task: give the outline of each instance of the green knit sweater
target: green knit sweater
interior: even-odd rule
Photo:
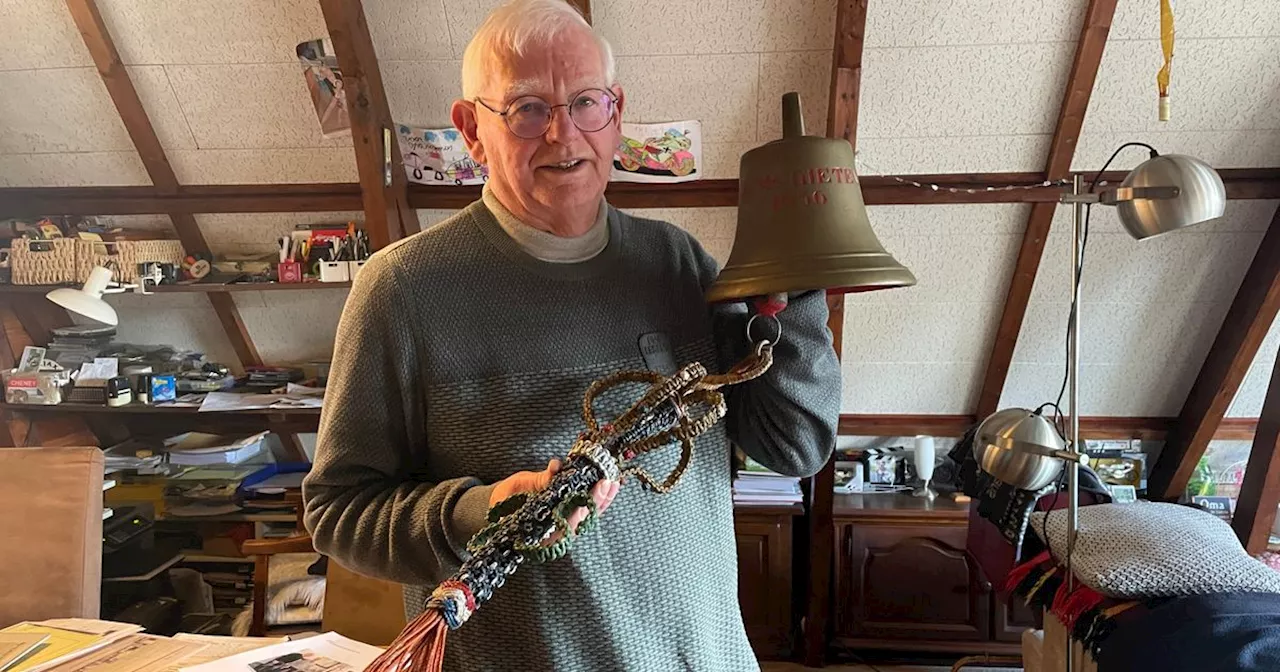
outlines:
[[[481,201],[454,216],[373,256],[354,284],[340,322],[313,469],[304,482],[306,521],[318,551],[359,572],[404,583],[409,617],[421,612],[425,594],[460,566],[468,538],[482,526],[492,484],[518,470],[542,470],[550,458],[564,456],[582,427],[579,402],[589,382],[615,371],[700,361],[719,371],[746,353],[744,305],[707,306],[702,295],[718,273],[715,262],[690,235],[669,224],[608,210],[609,242],[601,253],[582,263],[548,264],[529,255],[508,236]],[[445,670],[639,672],[756,670],[738,608],[729,437],[760,462],[780,472],[807,476],[822,467],[833,445],[840,400],[839,372],[821,292],[796,296],[781,316],[785,335],[775,350],[775,366],[762,378],[729,391],[729,417],[697,442],[689,472],[672,493],[658,496],[628,481],[596,530],[580,539],[570,556],[544,565],[525,565],[448,642]],[[657,475],[675,464],[675,448],[648,453],[641,462]],[[599,416],[606,417],[634,401],[638,388],[601,400]]]

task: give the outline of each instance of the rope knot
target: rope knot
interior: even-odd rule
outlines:
[[[476,603],[472,592],[464,583],[450,580],[440,584],[431,594],[426,607],[439,612],[451,629],[455,629],[467,621],[476,608]]]

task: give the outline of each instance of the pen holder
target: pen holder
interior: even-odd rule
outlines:
[[[347,262],[349,278],[353,282],[356,278],[356,277],[365,264],[366,260],[360,260],[358,261],[349,261]]]
[[[299,283],[303,280],[301,263],[294,261],[279,262],[277,269],[278,273],[278,281],[282,283]]]
[[[319,261],[320,271],[320,282],[332,283],[345,282],[350,281],[350,274],[348,268],[348,262],[342,261]]]

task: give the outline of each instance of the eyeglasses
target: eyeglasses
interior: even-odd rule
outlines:
[[[500,111],[478,98],[474,100],[490,111],[502,117],[510,131],[518,137],[525,139],[536,139],[546,134],[550,128],[555,108],[567,108],[570,119],[578,129],[584,132],[595,132],[603,129],[614,120],[616,98],[612,93],[604,89],[589,88],[575,94],[569,103],[552,105],[540,97],[530,95],[517,98]]]

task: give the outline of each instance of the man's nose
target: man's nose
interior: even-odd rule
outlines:
[[[560,106],[552,109],[550,124],[547,132],[544,136],[548,142],[554,143],[565,144],[574,139],[580,132],[572,120],[567,106]]]

